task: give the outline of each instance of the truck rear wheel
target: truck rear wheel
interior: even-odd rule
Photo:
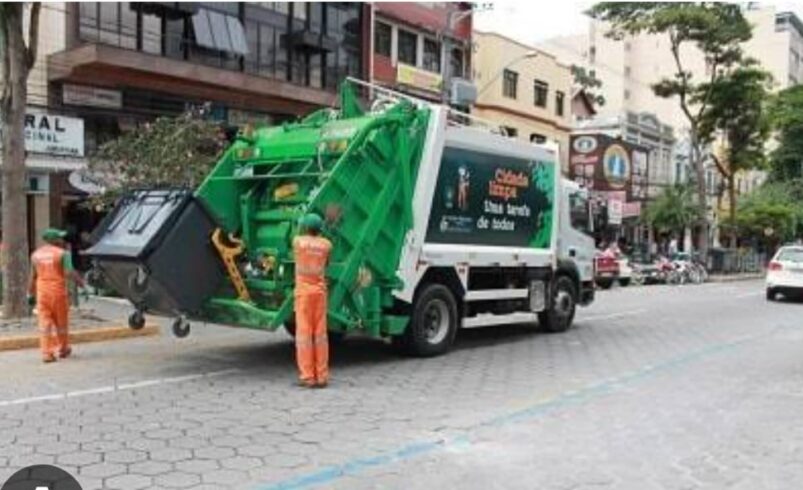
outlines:
[[[456,300],[449,288],[439,284],[428,284],[417,295],[413,305],[411,322],[400,339],[406,352],[411,355],[421,357],[430,357],[446,353],[452,345],[456,336],[458,324],[458,317]]]
[[[577,295],[574,281],[567,276],[563,275],[557,278],[553,287],[553,298],[547,310],[538,314],[538,320],[541,328],[545,331],[554,333],[563,332],[569,329],[572,324],[576,309]]]

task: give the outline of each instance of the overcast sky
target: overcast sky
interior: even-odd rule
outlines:
[[[491,10],[475,13],[475,27],[480,30],[498,32],[528,44],[533,44],[551,37],[574,34],[587,33],[587,19],[582,13],[596,2],[577,0],[502,0],[493,2]],[[776,5],[779,11],[793,10],[803,20],[803,2],[781,1],[765,3]]]

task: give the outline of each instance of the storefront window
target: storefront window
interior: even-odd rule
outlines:
[[[439,73],[441,69],[440,57],[441,51],[440,43],[430,39],[424,39],[424,57],[423,61],[424,63],[423,67],[427,70],[432,72]]]
[[[398,60],[399,62],[413,66],[417,66],[417,42],[418,36],[411,32],[399,28],[398,33]]]

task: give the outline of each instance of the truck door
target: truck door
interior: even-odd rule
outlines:
[[[593,263],[595,251],[594,241],[591,235],[593,228],[587,191],[564,181],[562,196],[562,207],[559,229],[559,258],[574,261],[580,276],[581,282],[592,281],[594,273],[593,268]]]

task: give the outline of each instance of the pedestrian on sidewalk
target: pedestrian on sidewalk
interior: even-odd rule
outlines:
[[[329,378],[328,363],[329,348],[327,334],[327,287],[325,273],[332,246],[329,240],[320,236],[323,220],[319,215],[312,213],[304,216],[300,222],[302,234],[294,238],[293,245],[295,264],[295,288],[294,295],[296,324],[295,329],[296,358],[298,367],[300,385],[307,387],[326,387]]]
[[[45,363],[56,361],[57,357],[66,358],[71,354],[68,327],[69,320],[68,277],[80,287],[84,288],[84,279],[74,270],[70,253],[65,248],[65,231],[48,227],[41,236],[45,243],[32,254],[28,301],[31,306],[36,305],[37,311],[42,359]]]

